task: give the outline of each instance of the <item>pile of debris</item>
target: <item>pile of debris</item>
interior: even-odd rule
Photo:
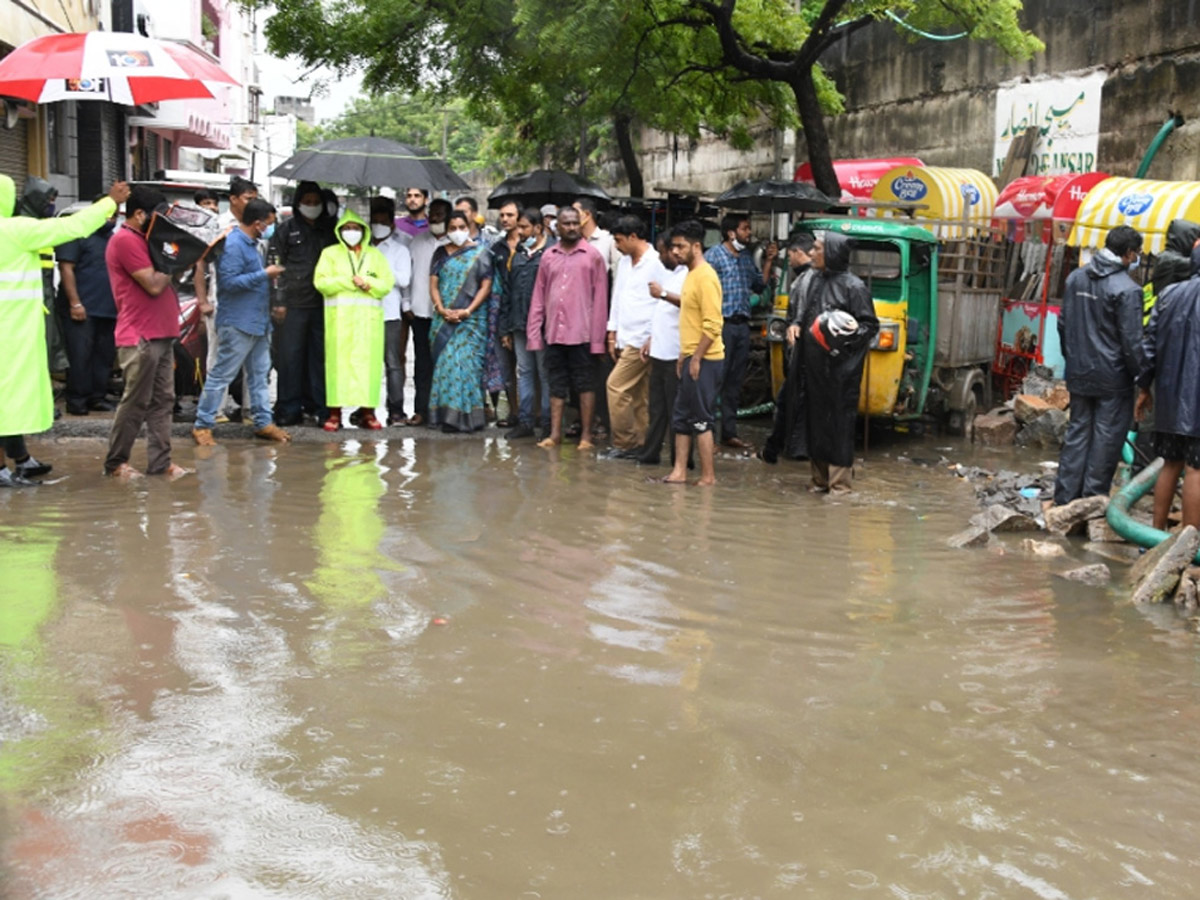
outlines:
[[[973,425],[974,441],[987,446],[1008,446],[1013,445],[1056,449],[1062,446],[1069,421],[1069,394],[1063,381],[1054,379],[1051,370],[1043,366],[1036,366],[1024,380],[1021,391],[1009,402],[975,418]]]
[[[1183,527],[1149,551],[1126,541],[1110,527],[1106,519],[1109,498],[1102,496],[1083,498],[1059,507],[1051,504],[1055,463],[1043,463],[1041,474],[1022,474],[1004,471],[994,472],[977,467],[949,466],[955,474],[972,481],[984,509],[970,519],[970,527],[948,539],[952,548],[981,547],[994,543],[994,535],[1026,533],[1019,546],[1023,552],[1046,558],[1069,558],[1076,547],[1093,556],[1100,556],[1129,569],[1127,578],[1133,604],[1172,603],[1193,631],[1200,631],[1200,566],[1194,563],[1200,548],[1200,531],[1191,526]],[[1094,562],[1054,572],[1058,578],[1095,586],[1107,586],[1114,578],[1108,563]],[[1134,506],[1129,512],[1135,519],[1150,524],[1150,511]],[[1066,539],[1074,535],[1087,538],[1080,546]]]

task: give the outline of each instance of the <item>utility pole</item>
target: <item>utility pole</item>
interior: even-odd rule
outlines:
[[[441,156],[444,162],[448,162],[448,124],[450,109],[445,107],[441,109],[443,118],[442,121],[442,133]]]

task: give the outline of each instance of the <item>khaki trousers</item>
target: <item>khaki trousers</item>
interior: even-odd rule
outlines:
[[[642,361],[639,347],[628,346],[623,348],[606,383],[612,445],[616,448],[630,450],[640,448],[645,440],[649,416],[648,406],[651,366],[649,360]]]
[[[810,460],[813,486],[820,490],[825,490],[831,493],[849,493],[852,488],[853,467],[847,467],[833,466],[819,460]]]
[[[124,377],[124,391],[115,414],[110,432],[105,471],[110,473],[122,464],[128,462],[133,445],[143,425],[147,427],[148,460],[146,474],[161,474],[170,467],[170,438],[174,400],[174,338],[150,340],[141,340],[137,346],[118,347],[118,361]]]

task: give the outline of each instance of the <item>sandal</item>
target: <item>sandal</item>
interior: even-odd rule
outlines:
[[[368,430],[381,430],[383,426],[376,418],[373,411],[366,410],[360,412],[358,426]]]
[[[322,424],[322,429],[327,432],[335,432],[342,429],[341,416],[340,410],[330,410],[328,419]]]
[[[505,418],[497,420],[494,424],[500,428],[512,428],[519,424],[517,420],[514,420],[506,416]]]
[[[405,425],[415,427],[424,424],[424,418],[419,414],[414,414],[408,417],[403,423]]]

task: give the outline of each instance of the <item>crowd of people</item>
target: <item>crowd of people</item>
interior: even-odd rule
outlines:
[[[605,230],[589,197],[564,206],[500,206],[497,229],[487,229],[473,198],[434,199],[419,185],[402,191],[402,212],[391,197],[371,197],[365,220],[312,181],[297,185],[291,216],[281,219],[252,183],[235,177],[224,214],[215,195],[201,190],[194,201],[214,213],[210,251],[196,266],[191,279],[209,330],[209,357],[191,435],[199,446],[215,446],[214,428],[238,405],[259,439],[287,443],[294,427],[382,429],[376,410],[386,408],[386,426],[423,426],[456,432],[479,431],[494,417],[509,441],[528,439],[550,449],[573,437],[583,451],[608,437],[607,458],[650,464],[672,463],[666,483],[683,483],[698,456],[700,484],[713,484],[715,448],[750,449],[737,432],[737,407],[749,355],[751,294],[770,290],[777,250],[772,242],[754,262],[749,217],[729,214],[720,223],[720,240],[706,250],[704,225],[688,220],[652,242],[645,221],[622,214]],[[27,214],[0,219],[0,232],[9,239],[0,273],[16,303],[0,306],[13,365],[5,367],[0,429],[14,467],[0,466],[0,485],[29,486],[50,467],[30,457],[19,435],[47,430],[55,417],[43,331],[46,248],[58,248],[69,368],[64,401],[69,416],[113,408],[105,396],[114,362],[123,374],[123,394],[115,409],[103,471],[119,479],[189,473],[171,459],[175,353],[181,326],[175,276],[156,267],[146,233],[166,198],[151,185],[120,185],[76,215],[52,218],[48,209],[17,208],[12,181],[0,180],[0,210]],[[850,490],[857,401],[863,361],[878,325],[868,290],[848,269],[851,245],[841,235],[798,235],[786,252],[792,269],[788,377],[772,434],[759,458],[811,458],[815,490]],[[129,457],[144,426],[148,448],[144,471],[133,467]],[[405,391],[409,350],[413,353],[414,403],[406,410]],[[499,418],[501,393],[507,395],[508,418]],[[276,373],[274,403],[268,387],[271,369]]]
[[[1168,227],[1166,248],[1156,258],[1149,285],[1142,287],[1130,275],[1140,262],[1144,236],[1130,226],[1117,226],[1107,233],[1104,248],[1067,278],[1058,328],[1065,361],[1065,378],[1070,397],[1070,422],[1060,457],[1054,495],[1054,505],[1064,505],[1085,497],[1109,494],[1116,470],[1135,423],[1147,425],[1153,454],[1165,461],[1154,488],[1153,526],[1166,530],[1182,475],[1182,523],[1200,528],[1200,330],[1200,225],[1178,219]]]

